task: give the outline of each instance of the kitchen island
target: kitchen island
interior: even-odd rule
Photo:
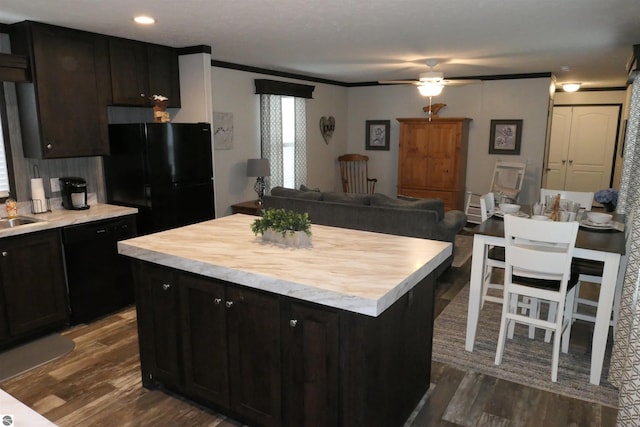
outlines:
[[[434,270],[451,255],[451,243],[314,225],[311,248],[294,249],[263,241],[252,234],[249,227],[256,217],[239,214],[120,242],[119,252],[134,259],[142,379],[145,387],[164,387],[251,425],[274,426],[401,426],[429,387],[430,379],[434,282]]]

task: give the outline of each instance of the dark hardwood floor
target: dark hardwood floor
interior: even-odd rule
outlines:
[[[130,308],[87,325],[81,325],[63,332],[75,341],[76,349],[69,355],[0,384],[1,388],[60,426],[240,426],[237,422],[225,418],[207,409],[159,390],[148,390],[141,387],[135,309]],[[432,366],[432,385],[425,403],[411,425],[415,427],[438,426],[594,426],[615,426],[616,410],[505,381],[470,371],[466,372],[455,369],[445,364],[434,362]],[[436,317],[466,284],[470,270],[470,261],[462,267],[449,269],[441,278],[436,289]]]

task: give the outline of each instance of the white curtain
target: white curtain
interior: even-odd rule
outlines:
[[[260,98],[261,112],[261,152],[262,158],[269,159],[271,174],[266,180],[267,190],[276,186],[282,186],[284,181],[283,167],[284,169],[282,114],[282,97],[278,95],[262,94]],[[307,176],[306,137],[306,99],[294,97],[295,121],[294,164],[294,188],[298,188],[302,184],[306,184]]]
[[[295,183],[294,188],[299,188],[301,184],[307,184],[307,167],[306,144],[306,99],[295,97],[295,131],[294,154],[294,167]]]
[[[282,121],[282,111],[281,96],[278,95],[260,94],[261,116],[261,152],[262,158],[269,159],[270,167],[270,176],[265,179],[266,185],[266,191],[275,186],[282,186],[283,182],[283,144]]]
[[[640,78],[636,77],[633,83],[629,116],[624,149],[624,160],[617,211],[628,215],[634,211],[632,229],[630,235],[630,248],[628,252],[628,263],[625,273],[619,318],[616,331],[609,373],[609,381],[620,389],[617,422],[618,426],[640,426],[640,303],[638,299],[640,256],[640,215],[638,211],[640,205]]]

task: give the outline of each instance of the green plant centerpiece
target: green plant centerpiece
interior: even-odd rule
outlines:
[[[254,221],[251,225],[252,232],[256,235],[261,234],[264,241],[270,241],[296,247],[305,247],[311,245],[311,223],[309,219],[308,213],[299,213],[294,211],[283,209],[267,208],[262,211],[262,217]]]

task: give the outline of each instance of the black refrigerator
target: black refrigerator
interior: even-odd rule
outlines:
[[[104,169],[107,199],[108,203],[138,208],[137,227],[138,234],[147,234],[215,218],[212,154],[212,143],[210,123],[135,123],[133,124],[109,124],[110,155],[104,157]]]

